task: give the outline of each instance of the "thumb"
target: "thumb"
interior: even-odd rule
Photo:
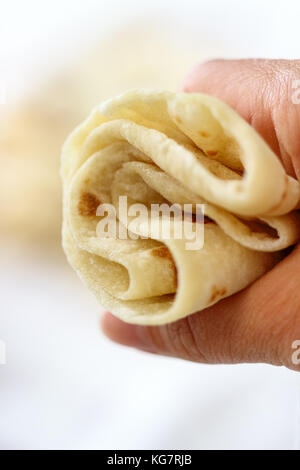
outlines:
[[[300,79],[300,60],[293,60],[244,59],[242,60],[213,60],[196,66],[183,83],[183,90],[187,92],[200,92],[214,95],[228,104],[256,129],[281,160],[287,172],[300,180],[300,144],[299,133],[300,105],[293,102],[296,81]]]

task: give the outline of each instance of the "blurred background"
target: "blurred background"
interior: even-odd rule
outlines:
[[[1,3],[0,32],[0,287],[1,291],[0,338],[6,344],[6,365],[0,365],[0,449],[300,449],[300,382],[297,373],[264,365],[208,366],[152,356],[110,343],[99,331],[101,308],[82,285],[65,261],[60,242],[61,210],[61,191],[59,175],[60,148],[67,135],[98,102],[133,87],[147,87],[177,90],[185,76],[197,62],[217,57],[231,58],[244,57],[300,58],[300,2],[289,0],[208,0],[153,0],[144,2],[133,0],[84,0],[21,1],[12,0]]]

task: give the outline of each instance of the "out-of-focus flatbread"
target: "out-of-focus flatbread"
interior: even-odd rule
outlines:
[[[59,71],[45,83],[41,83],[22,104],[15,109],[2,110],[0,118],[0,234],[40,242],[60,239],[61,217],[61,190],[59,176],[59,160],[62,144],[68,134],[86,115],[94,104],[131,87],[164,87],[175,90],[189,69],[201,56],[174,41],[169,42],[164,33],[146,24],[133,24],[116,32],[85,53],[79,56],[78,60]]]

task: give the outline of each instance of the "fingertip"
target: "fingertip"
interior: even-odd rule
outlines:
[[[180,91],[185,92],[189,92],[193,91],[193,86],[195,79],[196,74],[198,69],[201,65],[202,64],[198,64],[192,68],[192,70],[188,73],[180,87]]]
[[[147,327],[127,323],[121,320],[110,313],[106,311],[102,316],[100,322],[103,333],[111,340],[122,345],[132,347],[141,350],[149,352],[155,352],[153,346],[149,340],[146,330]]]
[[[133,331],[132,333],[133,326],[122,321],[113,315],[109,312],[104,312],[101,318],[100,322],[103,333],[110,339],[115,342],[130,346],[133,340]]]
[[[224,59],[214,59],[202,62],[193,67],[184,80],[180,88],[181,91],[186,92],[205,92],[207,84],[208,86],[210,81],[207,80],[209,74],[212,73],[214,69],[220,65],[218,64],[224,62]]]
[[[181,91],[185,92],[189,92],[198,91],[197,88],[198,83],[199,71],[203,65],[203,63],[199,63],[191,69],[191,70],[185,78],[180,88]]]

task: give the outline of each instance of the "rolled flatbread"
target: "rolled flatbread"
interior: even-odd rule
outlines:
[[[300,237],[300,219],[298,211],[300,192],[299,183],[287,174],[277,157],[255,130],[227,105],[216,98],[202,94],[175,93],[142,89],[129,91],[96,107],[88,119],[71,134],[64,145],[62,157],[62,171],[64,194],[63,246],[70,263],[103,306],[124,321],[139,324],[160,324],[171,322],[203,309],[241,290],[273,267],[283,256],[282,250],[296,243]],[[190,231],[180,231],[183,220]],[[140,208],[140,214],[130,211],[133,207]],[[191,233],[198,244],[191,243]],[[126,199],[126,208],[119,204]],[[152,213],[153,206],[160,209]],[[168,212],[160,211],[163,206]]]

